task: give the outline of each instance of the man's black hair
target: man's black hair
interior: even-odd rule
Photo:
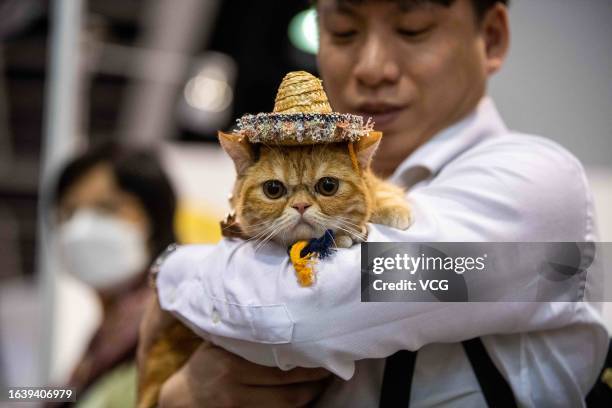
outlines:
[[[504,5],[509,6],[510,0],[471,0],[478,20],[481,20],[484,16],[486,12],[496,4],[499,3]]]
[[[487,11],[496,4],[499,3],[509,6],[510,0],[471,0],[478,22],[482,19]],[[430,3],[439,4],[447,7],[453,4],[456,0],[383,0],[386,1],[398,3],[403,8],[408,8],[413,5]],[[360,4],[369,1],[374,1],[372,0],[337,0],[341,2],[351,4]],[[311,0],[312,4],[316,6],[317,0]]]
[[[151,234],[149,242],[153,258],[163,251],[169,244],[175,242],[175,238],[173,222],[176,209],[176,196],[171,184],[156,155],[150,151],[129,148],[113,142],[107,142],[91,149],[67,163],[60,173],[54,190],[53,199],[54,208],[57,208],[70,187],[79,181],[91,169],[100,164],[109,164],[120,189],[137,197],[145,210],[151,226]]]

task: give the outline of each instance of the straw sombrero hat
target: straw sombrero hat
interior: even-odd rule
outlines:
[[[373,124],[371,120],[364,123],[363,118],[357,115],[336,113],[332,111],[320,79],[305,71],[287,73],[278,89],[273,112],[269,113],[247,114],[237,120],[237,130],[232,133],[245,137],[252,143],[261,143],[293,146],[347,141],[354,142],[373,131]]]

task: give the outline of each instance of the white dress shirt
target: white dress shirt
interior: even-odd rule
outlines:
[[[494,363],[510,384],[520,406],[580,407],[603,364],[608,339],[597,302],[565,303],[505,302],[485,303],[360,303],[360,245],[336,252],[332,257],[317,264],[317,282],[310,288],[299,287],[285,249],[270,243],[255,253],[255,244],[225,238],[219,245],[180,247],[161,267],[157,280],[161,306],[178,317],[204,338],[251,361],[288,370],[294,367],[324,367],[340,377],[323,396],[318,406],[376,407],[378,403],[385,358],[401,349],[418,350],[411,395],[411,407],[471,407],[486,406],[481,390],[459,342],[480,335]],[[390,180],[398,184],[415,183],[407,196],[413,210],[415,222],[406,232],[370,223],[368,242],[494,241],[596,241],[593,205],[582,166],[571,154],[550,140],[508,131],[490,99],[484,97],[473,114],[432,138],[402,163]],[[532,271],[517,270],[498,279],[500,287],[512,287],[513,278]],[[599,277],[589,273],[586,290],[587,300]]]

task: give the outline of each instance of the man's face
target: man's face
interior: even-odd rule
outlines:
[[[367,1],[357,4],[335,0],[319,0],[318,5],[320,32],[319,69],[334,111],[354,113],[373,118],[377,130],[383,131],[384,136],[374,163],[375,170],[382,175],[389,175],[401,161],[436,133],[470,113],[484,94],[487,76],[485,43],[470,0],[457,0],[449,7],[426,2],[406,8],[389,1]]]

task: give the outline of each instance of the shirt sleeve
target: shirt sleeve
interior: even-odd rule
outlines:
[[[285,249],[269,244],[257,250],[252,243],[228,239],[213,247],[190,247],[177,250],[161,268],[158,284],[162,307],[172,312],[202,336],[228,350],[256,363],[288,369],[295,367],[324,367],[346,380],[354,374],[354,360],[386,357],[401,349],[416,350],[426,344],[456,342],[479,336],[559,329],[566,327],[587,327],[583,341],[595,346],[594,360],[604,355],[607,335],[596,304],[586,302],[566,303],[506,302],[484,303],[407,302],[399,303],[361,303],[360,246],[342,250],[317,265],[317,282],[309,288],[299,287]],[[373,242],[508,241],[594,241],[593,211],[583,169],[575,158],[552,142],[539,138],[523,136],[502,138],[483,143],[447,165],[431,183],[410,193],[409,198],[416,221],[406,232],[370,224],[368,240]],[[496,278],[495,284],[513,290],[516,281],[533,271],[518,270]],[[597,277],[588,275],[587,292],[597,283]]]

